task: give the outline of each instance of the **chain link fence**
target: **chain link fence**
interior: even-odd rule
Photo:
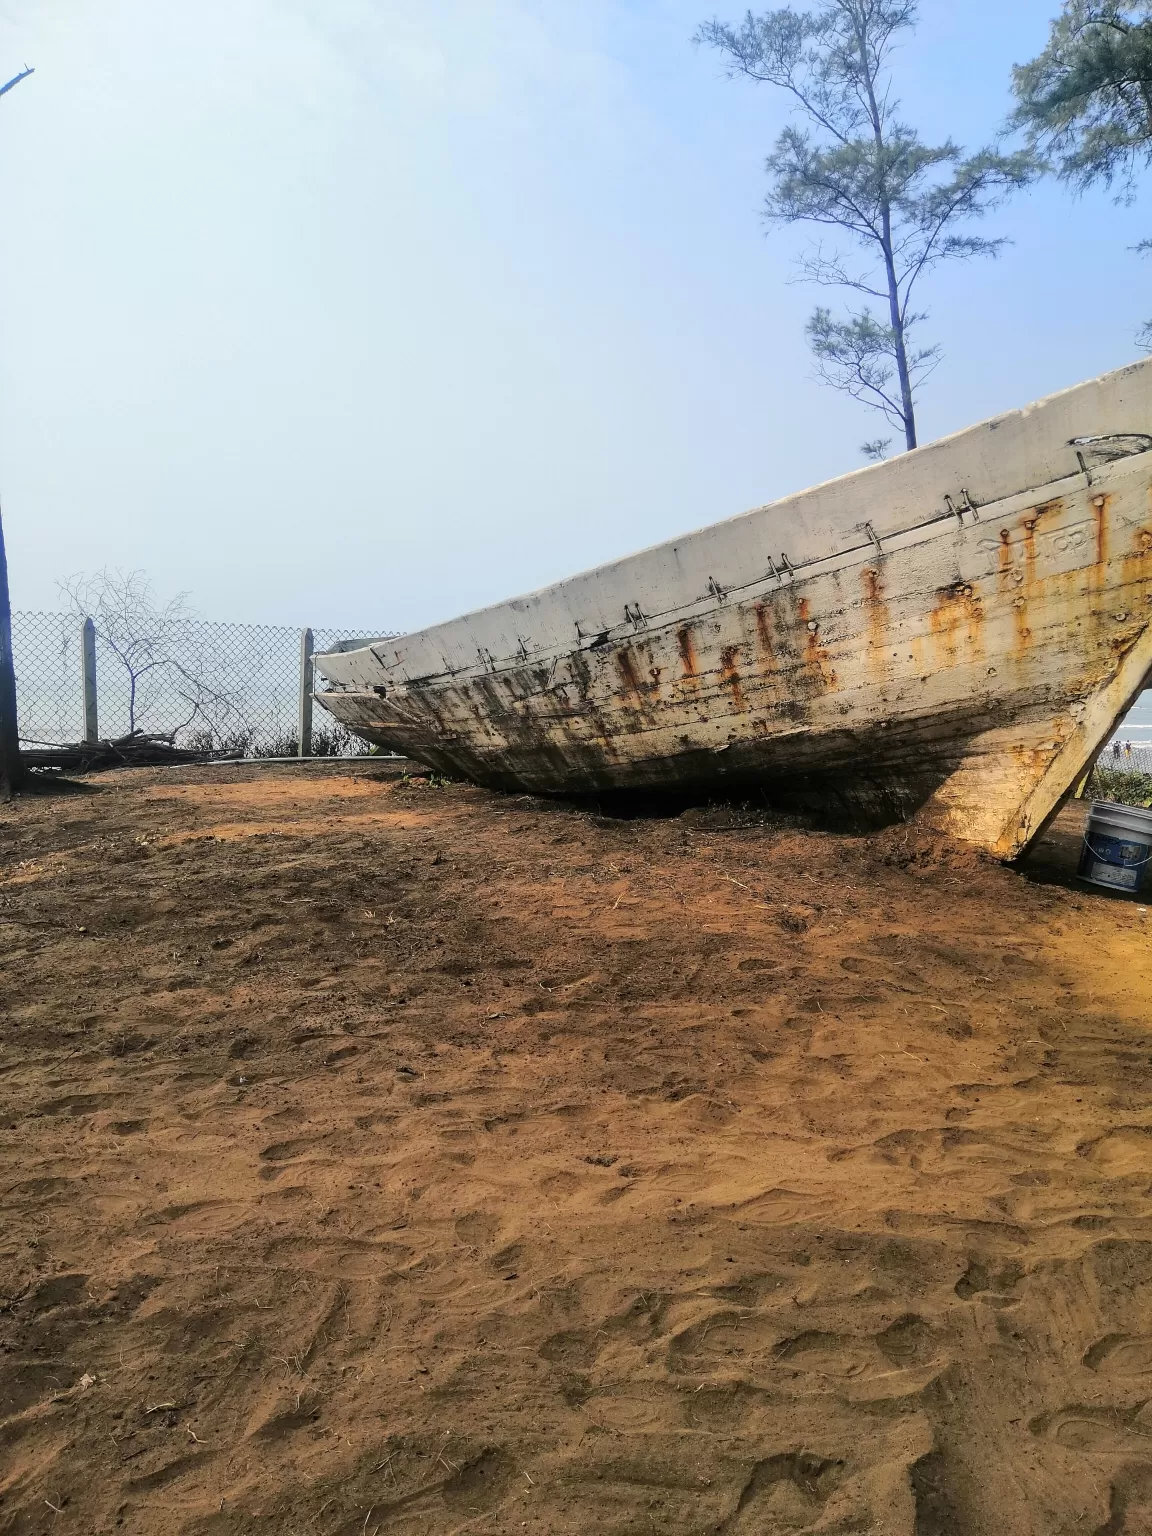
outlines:
[[[171,738],[177,745],[206,750],[226,750],[237,756],[295,756],[298,749],[298,712],[301,684],[301,630],[288,627],[219,623],[184,618],[149,655],[162,656],[155,664],[136,663],[136,677],[98,629],[95,634],[95,691],[100,739],[118,739],[134,732]],[[20,735],[24,745],[62,746],[86,739],[83,620],[73,614],[54,612],[13,612],[12,623]],[[1106,774],[1152,774],[1152,723],[1152,694],[1146,694],[1129,718],[1132,740],[1124,739],[1125,725],[1101,755],[1097,767]],[[357,755],[369,749],[321,709],[314,713],[311,755]],[[336,628],[314,629],[314,650],[318,654],[344,643],[385,637]]]
[[[238,756],[295,756],[298,748],[298,712],[301,682],[301,630],[285,627],[186,620],[164,638],[163,646],[135,658],[131,668],[98,630],[95,635],[95,691],[100,739],[119,739],[134,732],[170,738],[179,746],[228,751]],[[83,620],[73,614],[14,611],[12,625],[20,736],[25,745],[68,745],[86,738]],[[369,748],[318,708],[312,730],[311,755],[355,755]],[[364,637],[361,632],[321,627],[312,633],[317,654],[340,643]]]
[[[1102,753],[1096,765],[1100,769],[1115,772],[1137,772],[1152,775],[1152,743],[1134,741],[1130,743],[1115,743]]]

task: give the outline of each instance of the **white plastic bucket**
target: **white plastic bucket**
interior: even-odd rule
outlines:
[[[1137,895],[1146,883],[1152,863],[1152,810],[1106,802],[1097,802],[1092,805],[1087,822],[1079,871],[1080,878],[1089,884]]]

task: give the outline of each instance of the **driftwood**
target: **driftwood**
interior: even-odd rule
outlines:
[[[175,746],[169,738],[136,733],[119,739],[54,746],[27,746],[22,749],[21,756],[24,768],[32,771],[90,772],[129,766],[147,766],[189,764],[207,762],[229,755],[227,751],[195,750]]]

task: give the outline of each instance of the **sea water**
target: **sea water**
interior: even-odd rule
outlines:
[[[1147,690],[1142,694],[1125,719],[1121,722],[1106,748],[1101,760],[1105,767],[1113,763],[1113,743],[1131,744],[1132,752],[1131,759],[1124,754],[1123,765],[1152,772],[1152,690]]]

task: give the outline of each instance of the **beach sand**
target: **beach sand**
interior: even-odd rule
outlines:
[[[868,837],[833,834],[765,813],[705,808],[666,820],[614,820],[571,806],[419,781],[398,784],[356,767],[122,772],[0,809],[0,1532],[444,1536],[450,1533],[876,1533],[885,1536],[1115,1536],[1152,1530],[1152,934],[1146,909],[1071,884],[1084,808],[1072,807],[1024,873],[901,827]]]

